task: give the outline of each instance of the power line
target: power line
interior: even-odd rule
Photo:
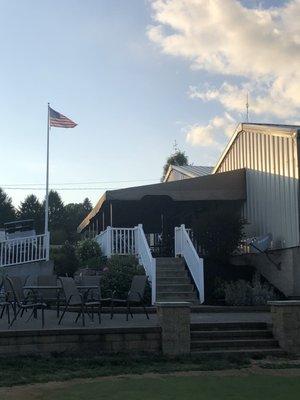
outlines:
[[[159,181],[159,177],[154,179],[141,179],[129,180],[109,181],[96,181],[76,182],[71,182],[53,183],[53,185],[76,185],[95,184],[120,183],[141,182]],[[42,183],[16,183],[12,184],[0,184],[0,187],[12,187],[23,186],[21,187],[30,186],[40,186],[44,184]]]
[[[94,187],[72,188],[57,188],[49,186],[51,190],[62,191],[81,190],[112,190],[121,189],[123,188],[117,187]],[[44,191],[46,187],[10,187],[2,186],[0,187],[6,190],[29,190]]]

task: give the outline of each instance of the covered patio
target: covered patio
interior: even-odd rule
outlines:
[[[225,204],[230,202],[239,205],[246,200],[246,178],[245,169],[234,171],[171,182],[141,186],[105,192],[96,205],[78,227],[78,232],[87,237],[94,237],[109,227],[132,227],[142,224],[145,234],[159,234],[167,236],[170,232],[174,232],[174,227],[183,224],[189,227],[192,216],[204,207],[208,203]]]

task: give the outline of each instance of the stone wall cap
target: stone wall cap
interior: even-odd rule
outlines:
[[[181,307],[190,307],[191,305],[191,303],[189,302],[156,302],[155,305],[159,307],[168,307],[172,308],[172,307],[176,308]]]
[[[300,306],[300,300],[287,300],[285,301],[270,301],[269,300],[268,305],[275,306]]]

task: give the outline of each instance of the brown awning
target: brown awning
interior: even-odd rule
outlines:
[[[177,181],[120,189],[106,192],[100,199],[94,208],[81,223],[78,228],[78,233],[87,227],[90,221],[99,213],[106,202],[117,200],[130,201],[139,201],[148,196],[168,196],[174,201],[219,201],[242,200],[246,200],[246,178],[245,169],[232,171]]]

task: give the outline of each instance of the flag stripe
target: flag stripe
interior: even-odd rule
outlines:
[[[65,116],[56,111],[51,108],[49,108],[50,110],[50,126],[54,127],[69,128],[73,128],[77,126],[77,124]]]

